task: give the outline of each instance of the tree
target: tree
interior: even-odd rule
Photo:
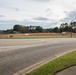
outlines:
[[[2,31],[6,34],[13,34],[14,33],[13,29],[9,29]]]
[[[71,22],[69,26],[70,28],[70,32],[74,32],[75,34],[76,30],[76,22]]]
[[[68,23],[62,23],[60,26],[60,28],[64,28],[69,25],[68,24]]]
[[[76,33],[76,28],[74,28],[73,31],[73,33]]]
[[[51,31],[57,33],[58,31],[58,27],[56,27]]]
[[[76,22],[71,22],[70,25],[70,27],[74,28],[72,29],[76,28]]]
[[[36,27],[35,31],[38,32],[43,32],[43,28],[40,26],[36,26]]]
[[[27,32],[27,27],[26,26],[18,25],[14,25],[13,30],[19,32],[19,33],[23,33]]]
[[[69,31],[69,27],[68,23],[62,23],[60,26],[59,32],[68,32]]]
[[[43,29],[43,32],[49,33],[50,31],[51,33],[53,29],[51,28],[45,28],[47,29]]]
[[[69,31],[69,27],[68,26],[64,26],[66,27],[62,30],[65,32],[68,32]]]
[[[19,25],[14,25],[13,30],[15,31],[19,31]]]
[[[32,25],[28,26],[28,28],[29,32],[34,33],[35,33],[36,26],[33,26]]]

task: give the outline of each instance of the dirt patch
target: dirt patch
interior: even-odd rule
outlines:
[[[0,36],[8,36],[6,37],[15,36],[71,36],[71,33],[64,33],[66,34],[58,33],[26,33],[24,34],[0,34]],[[72,36],[76,36],[76,33],[72,33]]]

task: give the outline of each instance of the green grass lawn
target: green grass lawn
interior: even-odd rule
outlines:
[[[12,38],[19,38],[20,39],[21,38],[26,39],[37,38],[44,38],[42,37],[46,38],[50,38],[50,36],[15,36]]]
[[[29,39],[33,38],[31,39],[35,38],[33,39],[38,38],[68,38],[70,36],[15,36],[11,37],[5,36],[0,36],[0,39]]]
[[[27,74],[24,75],[53,75],[62,70],[69,67],[76,65],[76,51],[73,51],[73,52],[66,54],[60,57],[55,59],[44,65],[43,65],[40,67],[34,70]]]

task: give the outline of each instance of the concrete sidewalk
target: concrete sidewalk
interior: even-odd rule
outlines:
[[[71,67],[60,72],[55,75],[76,75],[76,66],[72,66],[74,67]]]

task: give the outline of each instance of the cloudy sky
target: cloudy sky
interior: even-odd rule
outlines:
[[[31,25],[39,25],[45,28],[54,27],[59,26],[62,22],[66,22],[70,23],[72,19],[73,20],[75,17],[76,19],[76,0],[0,0],[0,30],[9,29],[13,27],[13,25],[17,24],[26,25],[26,26]]]

